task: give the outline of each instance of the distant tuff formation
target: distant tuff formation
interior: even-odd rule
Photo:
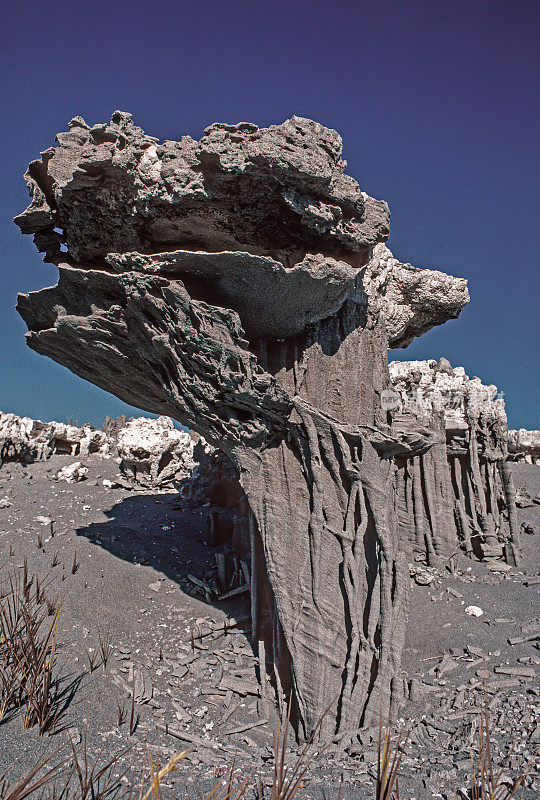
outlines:
[[[438,433],[440,441],[421,454],[396,458],[397,475],[395,501],[399,527],[407,536],[415,551],[423,552],[426,548],[429,563],[435,564],[459,546],[468,556],[500,558],[504,556],[512,565],[519,562],[519,529],[515,521],[515,494],[511,474],[506,463],[508,432],[504,401],[497,397],[497,386],[483,385],[479,378],[469,378],[462,367],[452,368],[447,359],[424,361],[392,362],[389,367],[393,391],[387,400],[396,423],[424,426]]]
[[[248,123],[210,125],[199,142],[188,136],[161,143],[134,125],[129,114],[115,112],[109,125],[89,126],[78,116],[27,171],[32,203],[15,221],[60,272],[58,286],[20,297],[18,307],[29,328],[28,345],[133,405],[180,420],[227,454],[238,472],[248,511],[242,537],[249,548],[253,642],[279,696],[293,697],[292,716],[300,736],[309,735],[330,703],[322,728],[345,737],[400,703],[405,688],[400,662],[404,642],[411,547],[422,548],[430,561],[451,554],[459,537],[468,550],[467,526],[481,533],[483,551],[517,555],[511,528],[500,517],[512,518],[512,491],[500,492],[490,465],[505,457],[506,429],[502,422],[490,440],[483,420],[465,408],[466,431],[456,434],[456,464],[449,466],[448,434],[440,411],[403,413],[393,407],[386,349],[409,344],[413,338],[457,315],[469,299],[465,280],[399,263],[384,245],[389,233],[388,205],[368,196],[345,171],[340,135],[314,121],[297,117],[264,129]]]
[[[0,466],[6,461],[18,461],[25,463],[47,459],[54,453],[65,453],[71,455],[86,455],[92,452],[99,452],[106,455],[109,451],[109,440],[105,432],[89,426],[79,426],[55,422],[47,423],[9,413],[0,412]]]
[[[508,458],[512,461],[522,461],[533,464],[540,464],[540,430],[530,431],[523,429],[517,430],[510,430],[508,438]]]
[[[133,485],[158,488],[189,478],[195,465],[193,460],[194,438],[188,433],[176,430],[170,418],[160,417],[156,419],[119,417],[116,421],[108,417],[102,429],[95,430],[91,425],[79,426],[55,422],[47,423],[0,412],[0,467],[4,462],[15,461],[26,463],[48,459],[53,454],[63,454],[82,457],[94,453],[107,458],[113,456],[119,461],[121,474]]]

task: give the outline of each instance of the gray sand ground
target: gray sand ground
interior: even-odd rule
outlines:
[[[84,460],[89,469],[88,480],[71,485],[53,480],[55,471],[76,459],[55,455],[50,461],[28,465],[6,464],[0,471],[0,497],[12,505],[0,509],[0,559],[4,572],[21,566],[26,556],[30,570],[51,582],[50,594],[63,598],[61,621],[64,687],[74,681],[74,693],[56,733],[42,742],[34,730],[25,731],[18,715],[0,724],[0,774],[18,757],[18,769],[32,762],[45,743],[53,747],[65,740],[67,728],[76,739],[87,731],[89,752],[109,754],[131,744],[132,750],[121,762],[137,772],[148,763],[148,752],[161,754],[162,762],[188,745],[157,728],[165,726],[207,741],[209,746],[194,745],[177,776],[179,791],[190,775],[206,786],[216,768],[236,760],[239,769],[270,778],[274,713],[264,697],[257,696],[256,662],[249,645],[249,628],[244,626],[224,634],[218,627],[231,616],[245,618],[249,611],[246,597],[209,605],[197,594],[194,579],[210,579],[214,571],[214,554],[206,540],[208,508],[190,509],[176,494],[104,488],[103,479],[112,479],[119,470],[114,460],[91,456]],[[475,688],[486,671],[492,713],[495,750],[503,755],[516,737],[520,739],[507,771],[523,763],[523,753],[534,752],[540,744],[539,684],[535,678],[504,674],[506,667],[539,669],[538,638],[512,645],[507,640],[538,629],[540,585],[528,585],[527,577],[539,575],[540,504],[518,509],[519,520],[533,526],[535,534],[523,534],[524,566],[502,574],[458,556],[454,576],[447,567],[428,585],[413,584],[407,645],[403,665],[414,698],[403,707],[401,717],[412,734],[402,763],[401,795],[408,798],[453,797],[450,779],[465,787]],[[372,796],[377,751],[373,730],[345,753],[337,747],[327,750],[313,770],[311,783],[302,794],[314,798],[333,797],[343,773],[343,798]],[[533,497],[540,492],[540,466],[513,464],[515,484]],[[108,666],[89,673],[87,649],[98,648],[99,635],[110,634],[112,649]],[[134,685],[142,701],[135,706],[139,721],[132,737],[125,722],[119,726],[117,702],[128,710]],[[467,616],[464,609],[472,604],[483,608],[482,617]],[[54,537],[49,527],[36,520],[40,515],[54,519]],[[533,798],[540,788],[539,780],[520,796]],[[207,634],[192,644],[190,632]],[[267,719],[268,723],[233,733]],[[77,570],[71,572],[76,552]]]

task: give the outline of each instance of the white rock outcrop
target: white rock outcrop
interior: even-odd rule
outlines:
[[[532,464],[540,464],[540,430],[534,430],[530,431],[522,428],[517,430],[509,430],[508,435],[508,458],[512,461],[522,461]]]
[[[50,423],[44,423],[25,417],[20,417],[14,414],[0,412],[0,464],[9,460],[14,460],[26,462],[48,458],[54,450],[54,434]]]
[[[495,385],[484,384],[478,377],[468,378],[463,367],[452,367],[447,359],[441,358],[439,362],[433,359],[422,361],[393,361],[388,365],[393,389],[388,392],[386,400],[389,410],[412,413],[417,416],[430,415],[434,412],[443,412],[446,431],[466,431],[470,426],[470,417],[481,417],[486,426],[498,428],[507,426],[507,420],[504,400]]]
[[[52,422],[54,443],[54,452],[85,456],[91,453],[109,454],[109,441],[107,436],[103,430],[96,430],[91,426],[78,427],[73,425],[55,422]]]
[[[48,459],[54,454],[84,457],[92,453],[106,457],[117,456],[120,462],[120,471],[130,482],[149,487],[159,487],[189,477],[194,466],[193,453],[195,441],[189,433],[175,429],[172,420],[166,417],[155,419],[141,417],[128,420],[124,417],[106,421],[103,429],[96,429],[88,425],[80,427],[60,422],[45,422],[0,411],[0,466],[6,461],[18,461],[25,463]],[[63,473],[65,467],[58,479],[64,480]]]
[[[107,455],[109,448],[109,438],[102,430],[96,430],[90,425],[79,427],[69,424],[54,422],[44,422],[26,417],[20,417],[14,414],[0,412],[0,465],[5,461],[13,460],[25,462],[48,459],[53,453],[84,456],[96,452]]]
[[[176,430],[169,417],[160,417],[156,419],[138,418],[129,420],[118,434],[117,449],[121,462],[120,467],[123,474],[138,484],[155,487],[187,478],[194,466],[193,455],[194,440],[188,432]]]
[[[469,378],[462,367],[453,368],[445,358],[438,361],[394,361],[388,365],[392,386],[383,393],[382,400],[395,425],[401,424],[406,431],[413,424],[424,426],[439,434],[439,442],[428,452],[407,461],[398,461],[398,480],[396,486],[399,520],[414,548],[423,549],[427,531],[431,531],[431,541],[427,543],[430,561],[458,544],[468,555],[481,559],[505,557],[509,563],[516,565],[520,559],[519,532],[515,517],[515,491],[511,474],[506,463],[508,432],[504,401],[496,386],[483,384],[478,377]],[[453,517],[455,522],[454,532],[451,523]]]
[[[85,480],[89,471],[87,467],[83,466],[81,462],[77,461],[70,465],[67,465],[58,470],[54,478],[59,481],[63,481],[67,483],[76,483]]]

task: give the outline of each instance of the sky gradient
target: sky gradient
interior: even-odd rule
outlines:
[[[406,349],[391,351],[394,359],[446,358],[504,391],[510,427],[540,428],[538,362],[539,325],[537,260],[540,108],[538,93],[540,14],[537,2],[396,2],[275,0],[271,2],[121,2],[64,3],[23,1],[4,6],[1,103],[0,282],[0,409],[45,420],[71,418],[100,425],[106,415],[138,413],[109,394],[85,382],[24,345],[25,325],[15,312],[16,294],[56,283],[56,267],[42,263],[30,236],[22,236],[11,220],[29,204],[23,174],[29,161],[51,145],[73,116],[82,115],[89,124],[108,121],[116,108],[133,113],[134,121],[155,137],[175,139],[186,133],[198,138],[211,122],[252,121],[262,127],[296,115],[309,117],[341,132],[349,172],[369,195],[388,201],[392,213],[389,245],[398,259],[468,278],[471,301],[459,318],[431,331]]]

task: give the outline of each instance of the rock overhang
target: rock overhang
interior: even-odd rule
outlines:
[[[308,326],[337,312],[344,302],[361,283],[359,272],[346,263],[319,255],[309,255],[288,269],[280,262],[268,256],[261,256],[239,251],[210,252],[178,250],[151,255],[137,253],[109,254],[106,259],[108,265],[115,274],[134,272],[161,275],[169,279],[182,281],[192,296],[214,305],[232,309],[238,312],[247,339],[280,339],[295,336]]]
[[[125,112],[115,112],[109,125],[88,126],[80,116],[70,122],[69,131],[57,135],[58,146],[44,151],[40,160],[32,162],[25,176],[33,199],[30,207],[15,219],[24,233],[32,233],[46,260],[88,271],[161,275],[184,284],[195,299],[237,312],[247,339],[287,339],[337,312],[350,297],[385,313],[390,347],[404,347],[428,329],[458,315],[468,299],[466,281],[431,270],[421,270],[396,260],[383,242],[388,238],[388,205],[368,196],[345,171],[340,135],[318,123],[298,116],[264,129],[250,123],[210,125],[198,142],[188,136],[162,142],[145,134]],[[43,298],[33,293],[23,304],[29,317],[31,305],[39,306]]]

